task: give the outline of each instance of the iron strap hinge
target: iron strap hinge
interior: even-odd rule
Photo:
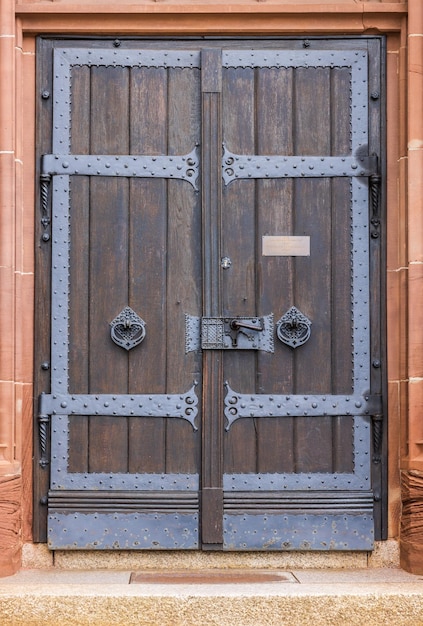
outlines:
[[[249,155],[235,154],[228,150],[223,143],[222,172],[223,179],[226,185],[237,179],[290,178],[302,177],[306,178],[343,177],[370,177],[378,173],[378,159],[376,155],[319,156]]]
[[[190,153],[183,155],[99,155],[67,154],[46,154],[42,156],[41,176],[46,178],[56,175],[112,176],[123,177],[180,179],[189,182],[197,192],[197,181],[199,174],[199,149],[197,144]]]
[[[346,416],[365,416],[372,417],[376,415],[382,415],[382,398],[380,394],[354,393],[350,395],[315,395],[311,394],[305,395],[261,394],[247,394],[239,393],[230,388],[229,383],[225,383],[227,391],[224,401],[225,407],[224,412],[227,419],[226,430],[229,430],[233,422],[241,418],[307,417],[331,416],[335,417]]]
[[[179,394],[139,394],[135,395],[115,394],[41,394],[39,400],[39,415],[46,417],[53,415],[92,415],[130,417],[180,418],[188,421],[196,431],[195,419],[198,413],[198,398],[195,391],[196,381],[189,391]]]

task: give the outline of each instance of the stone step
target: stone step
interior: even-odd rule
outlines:
[[[24,570],[8,578],[0,579],[0,626],[83,626],[87,625],[188,626],[305,626],[336,625],[349,626],[373,624],[403,626],[423,625],[423,576],[416,576],[395,568],[311,570],[226,570],[151,570],[140,572],[117,570],[67,570],[50,568],[45,570]]]

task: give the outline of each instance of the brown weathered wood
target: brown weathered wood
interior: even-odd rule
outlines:
[[[231,267],[223,272],[223,309],[225,316],[256,315],[255,245],[256,247],[254,181],[241,180],[234,182],[224,189],[223,200],[222,231],[222,256],[230,256],[232,263]],[[224,69],[223,90],[223,140],[230,151],[242,154],[254,154],[256,149],[255,142],[255,93],[254,70],[250,68]],[[224,437],[224,468],[226,473],[256,472],[256,434],[254,420],[239,420]],[[254,390],[256,373],[254,353],[232,351],[224,354],[225,376],[232,388],[244,392]]]
[[[201,284],[202,264],[201,235],[202,231],[201,212],[201,195],[185,181],[168,181],[168,221],[167,254],[168,273],[166,281],[167,299],[166,315],[167,339],[167,364],[166,368],[167,390],[173,393],[187,390],[197,381],[196,394],[201,397],[202,379],[201,352],[185,353],[185,314],[202,316],[202,299]],[[168,149],[170,154],[187,154],[201,141],[201,112],[200,69],[169,70],[168,88],[169,100],[168,123]],[[178,473],[182,472],[201,473],[201,405],[196,420],[198,431],[194,433],[189,423],[182,420],[168,420],[166,430],[167,445],[166,452],[166,471]]]
[[[222,140],[221,127],[221,100],[220,69],[216,72],[216,66],[221,67],[220,50],[207,49],[202,51],[202,164],[203,266],[203,310],[205,316],[220,316],[222,312],[221,279],[220,259],[222,252],[219,232],[221,221],[222,202],[221,195],[221,165],[220,160]],[[223,542],[223,490],[222,486],[223,424],[223,376],[221,355],[214,351],[205,351],[203,355],[203,402],[202,439],[202,543],[218,546]]]
[[[128,353],[129,369],[129,384],[128,389],[130,393],[164,393],[166,389],[166,332],[165,315],[167,294],[165,289],[167,269],[166,249],[167,231],[167,209],[166,180],[137,179],[130,182],[130,210],[128,230],[129,278],[129,304],[146,323],[146,336],[142,344]],[[130,150],[132,154],[145,154],[158,155],[167,153],[167,136],[168,84],[167,73],[164,68],[132,68],[130,82]],[[138,418],[129,418],[129,472],[165,472],[165,457],[166,427],[164,419]],[[163,120],[162,124],[157,123],[158,119]]]
[[[275,322],[293,305],[293,267],[294,261],[290,256],[269,258],[262,256],[261,241],[263,235],[291,235],[293,231],[292,199],[293,184],[292,180],[269,180],[257,181],[257,224],[256,261],[258,286],[257,291],[257,314],[262,315],[273,313]],[[262,68],[258,74],[257,79],[258,142],[257,149],[258,154],[275,155],[291,154],[293,149],[292,121],[293,95],[293,69]],[[257,471],[262,472],[293,472],[293,418],[275,420],[270,418],[257,420]],[[292,393],[293,363],[292,350],[275,339],[275,354],[257,353],[257,393]]]
[[[125,179],[97,177],[91,181],[90,214],[90,344],[89,352],[90,393],[103,392],[128,393],[128,354],[111,341],[109,324],[128,303],[128,219],[129,183]],[[128,117],[129,105],[128,72],[119,68],[92,67],[92,97],[97,106],[92,107],[91,126],[91,152],[101,154],[129,153]],[[90,471],[117,471],[126,472],[128,468],[128,426],[126,418],[98,416],[91,416],[89,429],[90,441],[90,454],[89,465]]]
[[[41,468],[39,462],[41,453],[40,449],[39,428],[37,419],[38,413],[38,397],[41,392],[50,392],[50,335],[51,323],[50,319],[51,303],[50,279],[51,275],[51,245],[47,242],[43,242],[42,237],[44,230],[41,223],[42,213],[39,194],[37,192],[35,206],[35,254],[34,341],[34,457],[34,513],[33,536],[35,541],[46,542],[47,532],[47,511],[46,500],[49,484],[49,468]],[[37,131],[36,143],[37,147],[36,174],[36,180],[39,180],[41,154],[51,152],[52,104],[52,99],[38,99],[37,106]],[[40,87],[38,94],[44,89],[51,91],[52,85],[51,41],[38,40],[39,63],[37,67],[37,80]],[[48,369],[41,368],[43,363],[47,364]]]

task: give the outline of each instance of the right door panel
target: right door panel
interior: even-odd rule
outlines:
[[[369,94],[380,93],[379,41],[365,42],[353,49],[331,49],[331,42],[313,42],[308,50],[255,49],[223,52],[222,106],[223,110],[224,176],[222,211],[222,256],[230,258],[230,265],[223,273],[223,316],[273,316],[276,328],[274,352],[235,350],[224,353],[226,432],[224,438],[224,543],[226,549],[372,549],[374,535],[372,461],[380,461],[381,372],[370,364],[380,364],[380,319],[371,299],[379,298],[379,269],[371,259],[380,258],[378,205],[380,138],[378,116],[370,116],[381,103]]]

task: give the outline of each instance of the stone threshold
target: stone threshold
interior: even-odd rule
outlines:
[[[260,577],[261,569],[255,572],[259,582],[204,583],[179,581],[175,584],[150,582],[129,584],[134,572],[109,570],[62,570],[51,568],[46,570],[22,570],[13,576],[0,580],[0,625],[5,626],[83,626],[87,625],[188,626],[284,626],[303,626],[309,623],[315,626],[341,625],[352,626],[374,623],[399,626],[423,624],[423,576],[413,575],[396,568],[305,570],[276,571],[281,575],[281,580],[265,581]],[[192,577],[193,570],[187,570],[186,574]],[[252,570],[243,570],[248,575]]]

